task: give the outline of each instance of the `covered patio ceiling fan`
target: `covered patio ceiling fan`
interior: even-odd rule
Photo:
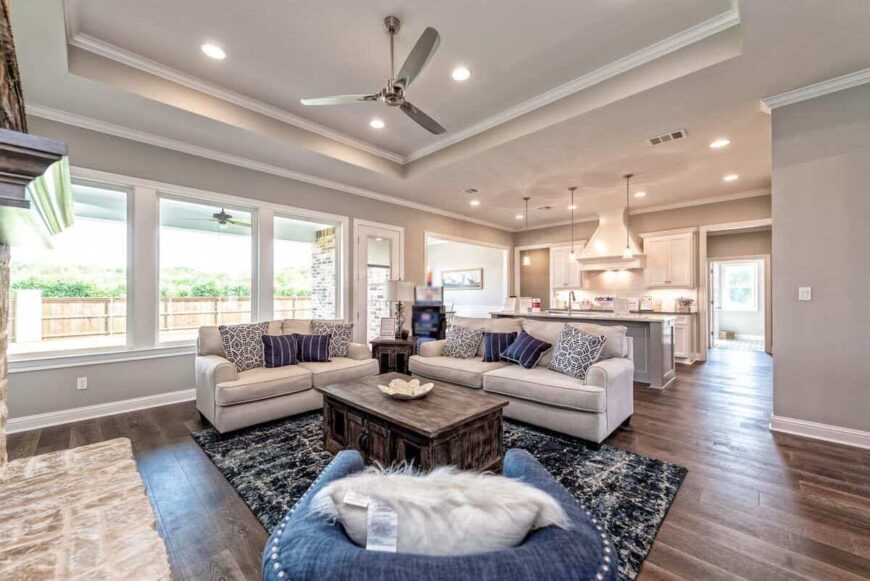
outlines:
[[[379,101],[391,107],[399,107],[404,113],[421,126],[433,134],[443,134],[447,129],[405,99],[405,91],[419,74],[434,54],[440,44],[440,35],[433,27],[426,28],[397,74],[395,73],[394,38],[400,27],[400,20],[394,16],[389,16],[384,19],[384,25],[390,36],[390,77],[386,86],[378,92],[373,94],[343,95],[317,98],[301,99],[303,105],[311,106],[334,105]]]
[[[233,215],[226,212],[225,208],[221,208],[220,212],[216,212],[209,218],[196,218],[186,220],[188,221],[203,221],[217,223],[221,230],[226,229],[229,225],[233,225],[251,229],[251,223],[248,221],[237,219]]]

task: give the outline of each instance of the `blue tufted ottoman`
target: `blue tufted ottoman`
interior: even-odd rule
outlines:
[[[519,479],[549,493],[563,506],[573,526],[567,530],[551,527],[532,531],[521,545],[508,550],[455,557],[440,557],[367,551],[351,542],[340,524],[308,513],[311,499],[325,484],[362,470],[364,466],[361,456],[355,451],[340,452],[271,535],[264,551],[262,573],[266,581],[319,581],[328,579],[332,581],[442,581],[456,579],[480,581],[542,581],[617,580],[617,558],[608,535],[549,474],[546,469],[525,450],[511,449],[505,454],[503,476]]]

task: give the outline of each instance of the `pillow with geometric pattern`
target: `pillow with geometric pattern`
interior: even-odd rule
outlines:
[[[548,368],[552,370],[578,379],[585,380],[588,369],[597,362],[604,347],[606,339],[605,335],[591,335],[575,327],[565,324],[561,333]]]
[[[238,372],[264,366],[263,344],[262,337],[268,330],[268,322],[260,323],[232,325],[220,325],[219,329],[226,358],[232,363]]]
[[[483,337],[483,330],[469,328],[458,326],[450,326],[447,331],[446,343],[441,356],[463,359],[470,359],[476,357]]]
[[[353,327],[352,323],[335,322],[318,320],[313,320],[311,324],[312,326],[312,334],[317,335],[331,335],[329,350],[329,357],[348,357],[349,345],[352,341]]]

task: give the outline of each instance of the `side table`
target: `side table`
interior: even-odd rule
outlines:
[[[409,374],[408,367],[409,360],[415,351],[416,339],[410,337],[407,339],[378,338],[371,341],[372,351],[372,358],[378,360],[381,374],[395,372],[405,374]]]

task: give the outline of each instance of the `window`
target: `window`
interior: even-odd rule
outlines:
[[[338,285],[338,229],[336,225],[320,223],[285,217],[275,216],[274,221],[273,267],[274,271],[274,315],[276,319],[297,318],[333,319],[337,317]]]
[[[88,182],[73,183],[74,224],[52,239],[53,248],[14,247],[12,253],[10,311],[10,355],[125,345],[127,341],[127,205],[128,191]]]
[[[722,268],[722,295],[721,299],[722,309],[726,311],[758,311],[758,267],[756,263],[750,262],[741,262],[739,263],[723,263]]]
[[[251,322],[252,240],[252,211],[166,197],[160,197],[159,268],[160,299],[159,312],[159,337],[161,342],[196,338],[199,326]]]

